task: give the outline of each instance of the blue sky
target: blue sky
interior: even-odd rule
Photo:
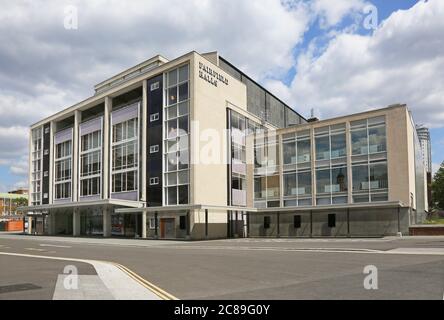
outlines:
[[[95,84],[156,54],[173,58],[190,51],[206,52],[215,50],[256,79],[303,115],[308,116],[312,107],[319,118],[326,118],[381,107],[395,103],[406,103],[412,111],[415,121],[431,127],[434,168],[444,160],[444,80],[441,73],[444,68],[444,1],[382,0],[254,0],[249,1],[227,0],[213,1],[197,0],[181,1],[133,0],[130,5],[117,0],[75,0],[68,2],[77,10],[78,28],[68,29],[64,27],[67,4],[57,0],[6,1],[0,14],[0,192],[27,185],[27,153],[29,125],[90,96]],[[368,5],[373,5],[376,9],[378,24],[375,29],[364,28]]]

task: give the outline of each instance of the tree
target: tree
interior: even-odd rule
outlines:
[[[432,184],[432,199],[435,209],[439,209],[444,210],[444,161],[443,161],[440,166],[440,167],[436,173],[435,172],[434,178]]]
[[[17,207],[27,206],[28,204],[28,199],[24,197],[22,197],[15,199],[14,202]]]

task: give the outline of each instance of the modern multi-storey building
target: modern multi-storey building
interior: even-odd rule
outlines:
[[[197,239],[254,236],[376,236],[407,232],[410,225],[422,219],[426,204],[424,171],[414,124],[405,104],[323,121],[308,121],[215,52],[204,54],[191,52],[172,61],[156,56],[97,85],[93,96],[71,107],[32,125],[30,137],[30,202],[25,209],[31,219],[41,220],[45,234],[124,236],[147,238]]]
[[[427,193],[430,207],[432,204],[432,192],[431,188],[432,180],[432,161],[431,142],[429,129],[427,127],[420,125],[421,126],[416,126],[416,130],[421,147],[424,164],[426,172],[427,182]]]

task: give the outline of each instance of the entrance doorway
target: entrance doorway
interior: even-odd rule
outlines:
[[[160,221],[160,234],[161,238],[165,239],[166,238],[175,238],[175,219],[173,218],[161,218]]]

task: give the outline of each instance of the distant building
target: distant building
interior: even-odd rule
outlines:
[[[431,149],[431,143],[429,129],[423,126],[417,126],[416,129],[418,137],[421,147],[422,154],[423,156],[424,164],[426,171],[431,173],[432,172]]]
[[[28,199],[28,195],[24,193],[16,193],[16,191],[10,191],[12,192],[4,193],[0,193],[0,217],[15,215],[17,215],[17,207],[22,206],[23,206],[23,203],[18,203],[18,199],[19,199],[23,198],[27,200]],[[24,188],[23,190],[19,190],[21,191],[25,191]]]
[[[19,189],[7,192],[10,194],[13,194],[28,195],[28,189],[23,188],[19,188]]]
[[[432,167],[431,146],[431,142],[429,129],[421,125],[417,125],[416,129],[419,141],[421,148],[422,155],[426,172],[427,180],[427,192],[429,201],[429,205],[431,205],[432,195],[431,185],[432,179]]]

